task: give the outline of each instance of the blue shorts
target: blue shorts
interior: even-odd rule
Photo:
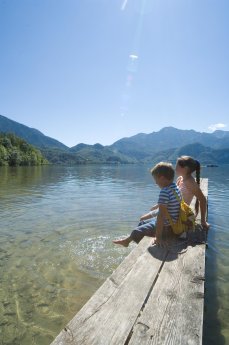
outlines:
[[[145,221],[141,221],[138,225],[132,232],[130,236],[134,242],[139,243],[144,236],[155,237],[156,227],[155,222],[156,224],[156,218],[152,218],[150,219]]]

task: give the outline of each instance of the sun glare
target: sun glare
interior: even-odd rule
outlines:
[[[121,10],[124,11],[127,4],[128,0],[124,0],[121,7]]]

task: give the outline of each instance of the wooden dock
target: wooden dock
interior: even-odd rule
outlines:
[[[198,345],[202,344],[204,294],[205,266],[205,233],[198,225],[195,233],[190,233],[187,239],[175,241],[168,250],[150,245],[152,239],[146,236],[125,259],[54,340],[51,345],[66,345],[70,344],[79,345],[163,345],[171,344],[178,345]],[[208,179],[201,179],[201,188],[207,198],[208,191]]]

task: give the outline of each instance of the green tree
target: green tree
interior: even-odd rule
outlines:
[[[18,137],[11,133],[0,133],[0,165],[8,165],[13,166],[24,165],[28,166],[29,165],[35,165],[48,164],[48,160],[44,158],[40,151],[29,144],[23,139]]]
[[[3,165],[7,165],[8,155],[7,150],[4,146],[0,144],[0,163],[1,167]]]
[[[21,155],[19,150],[17,148],[13,148],[15,149],[12,149],[9,155],[9,158],[8,162],[10,166],[16,166],[20,165],[22,158],[21,160]]]

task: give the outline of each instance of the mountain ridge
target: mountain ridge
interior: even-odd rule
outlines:
[[[38,130],[17,122],[6,117],[2,115],[0,115],[0,132],[9,133],[13,133],[18,136],[22,138],[31,144],[40,148],[48,147],[64,149],[68,149],[68,147],[62,143],[57,140],[47,136]]]
[[[218,130],[212,133],[198,132],[192,129],[182,130],[171,126],[165,127],[158,131],[152,132],[148,134],[144,133],[138,133],[130,137],[124,137],[114,142],[113,144],[104,146],[99,143],[92,145],[81,143],[69,148],[57,140],[44,135],[43,133],[36,129],[28,127],[4,116],[0,115],[0,132],[6,132],[13,133],[21,137],[29,143],[39,148],[44,155],[51,163],[58,164],[83,164],[94,163],[119,164],[142,163],[154,162],[161,160],[174,160],[180,153],[194,156],[204,162],[209,164],[216,163],[229,163],[229,131]]]

